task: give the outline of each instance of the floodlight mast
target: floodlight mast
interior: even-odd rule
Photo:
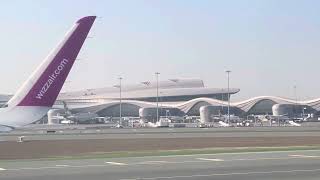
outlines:
[[[227,91],[229,92],[227,92],[228,96],[228,110],[227,108],[228,118],[227,123],[230,124],[230,75],[231,71],[229,70],[228,70],[224,72],[228,73],[227,74],[227,87],[228,85],[227,89],[228,87]]]
[[[159,72],[155,72],[156,78],[156,92],[157,96],[156,97],[156,117],[157,115],[156,119],[156,123],[157,122],[159,121],[159,77],[160,73]]]
[[[123,79],[121,76],[117,79],[119,79],[119,125],[122,125],[122,79]]]

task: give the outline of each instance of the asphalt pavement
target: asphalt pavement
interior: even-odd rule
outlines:
[[[108,180],[160,180],[164,179],[167,180],[174,179],[179,180],[190,179],[205,180],[209,179],[234,180],[275,180],[279,179],[284,180],[316,180],[320,179],[320,150],[311,150],[307,151],[268,152],[212,154],[169,156],[147,157],[123,158],[95,159],[53,160],[49,161],[45,160],[28,160],[0,161],[0,180],[12,180],[16,179],[31,180],[101,180],[99,179]]]
[[[125,129],[101,129],[97,128],[89,129],[79,129],[74,126],[69,126],[76,129],[60,129],[55,131],[55,133],[49,133],[45,130],[30,129],[26,130],[16,130],[9,133],[4,133],[0,134],[0,141],[17,141],[19,136],[24,136],[26,140],[65,140],[88,139],[117,139],[162,138],[177,138],[200,137],[298,137],[312,137],[320,136],[320,127],[316,126],[317,127],[253,127],[231,128],[145,128],[131,129],[133,128]]]

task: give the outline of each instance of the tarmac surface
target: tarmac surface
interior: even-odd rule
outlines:
[[[141,157],[131,158],[87,159],[69,160],[47,161],[32,161],[28,160],[10,161],[0,161],[0,180],[17,180],[21,179],[26,180],[89,180],[130,180],[186,180],[190,179],[205,180],[213,179],[226,180],[276,180],[280,179],[285,180],[316,180],[320,179],[320,150],[311,150],[307,151],[264,152],[213,154],[202,154],[175,156]]]
[[[258,147],[291,146],[320,146],[320,127],[261,127],[259,128],[187,128],[138,129],[83,129],[80,133],[78,129],[65,129],[53,134],[47,133],[43,130],[14,131],[10,133],[0,134],[0,160],[9,159],[27,159],[42,158],[62,156],[79,156],[100,154],[114,152],[168,150],[231,147]],[[21,143],[17,142],[18,136],[24,136],[25,142]]]
[[[67,130],[68,125],[63,129],[59,129],[55,130],[55,133],[47,133],[48,130],[44,129],[36,129],[16,130],[9,133],[0,133],[0,141],[17,141],[18,136],[25,136],[25,140],[74,140],[81,139],[79,140],[88,139],[135,139],[144,138],[142,139],[151,138],[187,138],[192,137],[192,138],[215,137],[297,137],[295,136],[304,137],[320,137],[320,126],[312,127],[252,127],[230,128],[140,128],[134,129],[130,128],[126,129],[110,129],[112,128],[105,129],[95,128],[79,129],[79,127],[83,128],[83,126],[70,126]]]

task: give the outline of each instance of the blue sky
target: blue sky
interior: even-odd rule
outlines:
[[[154,71],[160,71],[160,79],[179,78],[200,78],[204,80],[206,85],[210,87],[226,87],[226,68],[231,70],[231,86],[242,89],[235,99],[242,99],[259,95],[273,95],[289,97],[294,97],[293,85],[297,85],[298,99],[307,99],[320,97],[320,84],[318,83],[320,62],[320,15],[319,11],[320,1],[304,0],[207,0],[123,0],[112,1],[92,0],[55,1],[33,0],[18,1],[1,1],[0,9],[1,25],[0,58],[1,84],[0,93],[14,93],[23,82],[50,51],[60,41],[64,34],[78,18],[88,15],[96,15],[100,17],[95,24],[90,34],[93,38],[87,40],[79,56],[80,60],[74,66],[66,84],[64,90],[69,90],[110,86],[116,85],[118,74],[124,77],[124,83],[130,84],[154,79]]]

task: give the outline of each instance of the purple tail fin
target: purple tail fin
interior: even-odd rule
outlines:
[[[86,38],[96,17],[97,16],[89,16],[79,19],[66,36],[64,40],[58,46],[47,58],[38,68],[34,73],[9,102],[9,107],[10,105],[25,106],[42,106],[51,107],[54,103],[65,81]]]

